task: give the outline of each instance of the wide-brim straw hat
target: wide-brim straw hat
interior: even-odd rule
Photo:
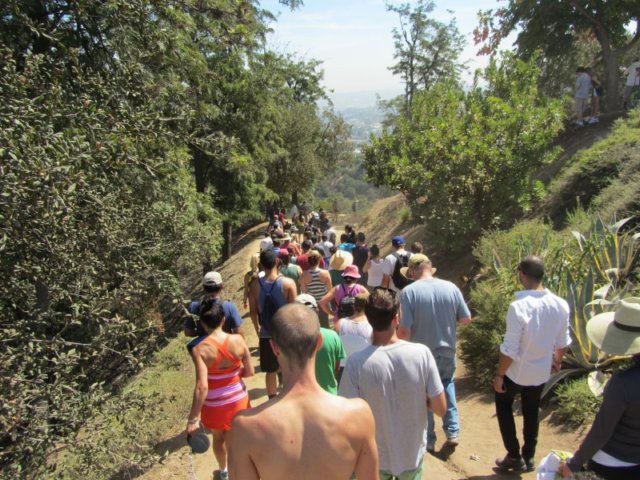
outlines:
[[[640,298],[636,297],[631,297],[620,301],[619,305],[615,312],[608,312],[596,315],[587,323],[587,333],[592,342],[599,348],[605,352],[614,355],[632,355],[640,353]]]
[[[352,265],[353,261],[353,257],[351,253],[343,250],[337,250],[330,260],[330,268],[341,271],[345,269],[347,266]]]

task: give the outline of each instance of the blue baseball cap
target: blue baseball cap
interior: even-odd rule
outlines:
[[[393,246],[397,246],[406,244],[405,240],[403,236],[394,236],[392,239],[392,244]]]

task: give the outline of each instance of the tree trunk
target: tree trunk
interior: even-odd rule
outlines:
[[[298,192],[293,190],[291,198],[292,204],[293,205],[298,205]]]
[[[232,226],[231,221],[225,220],[222,227],[223,231],[223,243],[222,256],[223,260],[227,260],[231,257],[232,253]]]
[[[603,60],[605,68],[605,86],[606,112],[614,112],[620,110],[620,100],[618,88],[619,76],[619,61],[618,56],[608,48],[603,48]]]
[[[206,155],[203,151],[196,147],[192,145],[191,150],[194,166],[194,177],[197,192],[204,193],[207,183],[207,160]]]

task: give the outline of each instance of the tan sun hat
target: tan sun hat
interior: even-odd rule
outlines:
[[[640,298],[636,297],[631,297],[620,301],[619,305],[615,312],[608,312],[596,315],[587,323],[587,333],[592,342],[599,348],[607,353],[615,355],[631,355],[640,353]]]
[[[413,267],[417,266],[423,263],[431,263],[430,259],[426,255],[422,254],[412,254],[408,261],[407,267],[402,267],[400,270],[400,274],[406,278],[412,280],[411,276],[408,275],[408,270]],[[431,273],[433,274],[438,270],[434,267],[431,268]]]
[[[352,265],[353,261],[353,257],[351,253],[344,250],[337,250],[330,260],[330,268],[341,271],[345,269],[348,266]]]

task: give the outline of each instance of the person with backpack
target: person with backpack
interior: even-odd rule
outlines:
[[[411,253],[405,250],[406,243],[403,236],[394,236],[392,239],[392,245],[395,251],[385,257],[383,267],[383,276],[381,284],[382,288],[390,289],[396,292],[400,292],[400,290],[412,281],[401,275],[401,269],[407,266]]]
[[[259,338],[260,369],[266,374],[265,380],[268,398],[273,398],[277,392],[277,373],[279,369],[279,362],[270,345],[272,317],[279,308],[294,301],[297,294],[295,281],[280,274],[278,269],[279,263],[275,250],[267,250],[260,253],[260,263],[264,271],[264,277],[258,278],[258,281],[251,284],[249,297],[250,315]]]
[[[190,337],[197,337],[199,339],[207,334],[205,329],[199,320],[202,306],[206,300],[214,299],[220,303],[223,308],[226,320],[223,328],[226,333],[240,333],[240,326],[243,321],[236,306],[232,301],[223,299],[222,294],[224,286],[220,273],[211,271],[204,275],[202,283],[204,294],[200,299],[192,301],[187,308],[189,314],[183,318],[183,327],[185,336]],[[196,339],[188,345],[194,346],[198,343]],[[198,317],[197,321],[194,317]]]
[[[322,297],[318,303],[320,308],[328,315],[333,317],[333,323],[341,318],[353,315],[356,295],[367,292],[366,288],[356,282],[360,275],[357,265],[348,265],[341,274],[345,282],[332,288],[327,294]],[[335,303],[336,307],[335,311],[331,311],[331,302]]]

